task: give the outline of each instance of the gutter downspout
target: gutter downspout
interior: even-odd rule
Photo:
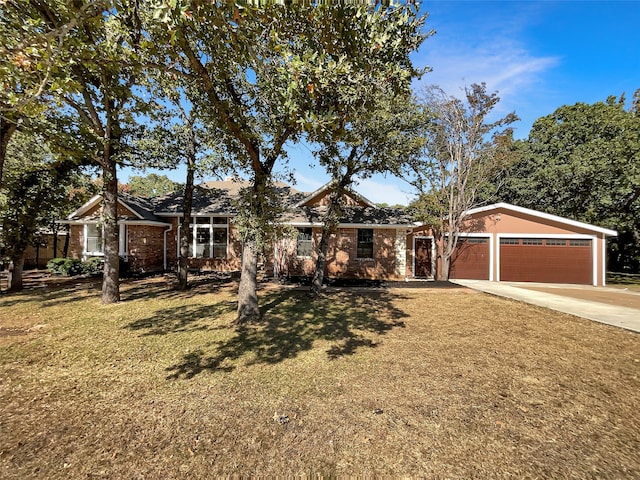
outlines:
[[[173,224],[172,222],[164,232],[164,251],[163,268],[165,272],[167,269],[167,233],[171,232],[173,228]]]

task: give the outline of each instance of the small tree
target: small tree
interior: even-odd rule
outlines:
[[[484,83],[464,88],[464,100],[447,95],[440,87],[432,86],[426,89],[422,100],[426,114],[425,121],[426,143],[424,155],[409,165],[409,180],[417,190],[418,198],[412,205],[417,219],[432,227],[438,263],[437,280],[448,280],[451,260],[468,210],[477,205],[478,193],[497,176],[504,167],[508,159],[506,151],[512,137],[512,128],[502,128],[518,120],[514,113],[490,122],[488,118],[499,101],[497,93],[488,94]]]
[[[17,291],[22,289],[22,275],[26,248],[35,242],[39,229],[48,227],[52,213],[65,208],[72,209],[69,199],[69,185],[77,169],[75,162],[70,160],[57,160],[51,155],[43,138],[17,133],[10,145],[7,155],[5,178],[0,197],[0,219],[2,227],[1,233],[10,261],[10,273],[8,283],[8,290]]]

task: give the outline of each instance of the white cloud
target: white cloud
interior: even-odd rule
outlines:
[[[300,169],[297,169],[294,173],[295,184],[295,188],[300,191],[307,192],[312,192],[316,190],[325,184],[328,180],[327,174],[318,175],[312,178],[312,177],[300,173]],[[305,169],[305,173],[316,174],[318,173],[313,170],[303,166],[301,167]]]
[[[524,90],[534,86],[540,81],[542,74],[559,63],[558,57],[543,57],[537,58],[528,54],[525,50],[514,48],[503,44],[497,43],[490,47],[485,46],[480,50],[470,50],[450,52],[441,52],[431,58],[430,62],[433,66],[433,72],[426,74],[420,84],[437,84],[450,94],[457,95],[461,88],[468,84],[486,82],[489,91],[498,91],[502,99],[505,103],[517,96],[522,96]]]
[[[433,69],[414,84],[418,93],[422,85],[438,85],[448,94],[460,97],[464,87],[476,83],[486,83],[489,92],[497,91],[501,100],[494,112],[501,116],[508,112],[514,111],[523,118],[523,124],[527,129],[535,118],[528,113],[537,113],[541,105],[546,105],[556,86],[549,82],[549,73],[563,62],[562,57],[536,54],[521,37],[521,32],[531,12],[526,10],[521,15],[524,20],[504,23],[496,20],[470,24],[443,24],[443,36],[436,35],[424,43],[421,49],[413,58],[415,64],[421,66],[428,65]]]

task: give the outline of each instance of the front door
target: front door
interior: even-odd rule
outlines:
[[[417,277],[432,277],[432,239],[428,238],[415,238],[415,270],[414,275]]]

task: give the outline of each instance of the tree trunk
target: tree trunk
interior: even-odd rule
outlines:
[[[13,256],[9,268],[8,275],[7,279],[8,285],[7,291],[11,292],[15,292],[23,290],[23,280],[24,258],[24,251],[23,251]]]
[[[103,208],[102,219],[104,235],[104,264],[101,303],[106,304],[120,302],[119,281],[119,229],[117,223],[117,201],[118,197],[117,182],[117,164],[110,158],[106,158],[103,163]]]
[[[70,242],[70,225],[67,224],[65,227],[66,231],[64,244],[63,247],[62,257],[67,259],[68,255],[68,251]]]
[[[241,275],[238,293],[238,298],[237,323],[243,324],[260,319],[260,313],[258,304],[257,289],[257,275],[258,249],[255,240],[250,240],[243,243]]]
[[[182,219],[179,243],[180,247],[180,252],[178,270],[178,289],[185,290],[188,288],[188,266],[189,244],[189,235],[191,218],[194,184],[194,177],[195,163],[188,159],[186,184],[185,184],[183,204],[183,215]]]
[[[437,272],[436,280],[441,281],[449,281],[450,263],[450,256],[441,255],[440,260],[440,267]]]
[[[322,229],[320,242],[317,251],[317,256],[315,269],[309,293],[313,296],[319,296],[323,284],[329,241],[332,229],[325,224]]]
[[[8,120],[4,115],[0,115],[0,186],[2,185],[3,171],[8,145],[11,138],[15,132],[17,128],[17,124],[14,122]]]
[[[331,233],[335,231],[339,224],[339,219],[342,209],[342,198],[345,192],[346,186],[351,183],[351,179],[353,174],[353,168],[350,164],[345,175],[337,181],[334,188],[329,197],[329,202],[328,207],[323,219],[323,226],[321,236],[320,243],[316,251],[317,255],[315,270],[309,293],[312,296],[319,296],[323,284],[329,240]],[[352,160],[357,150],[353,149],[349,159]]]

